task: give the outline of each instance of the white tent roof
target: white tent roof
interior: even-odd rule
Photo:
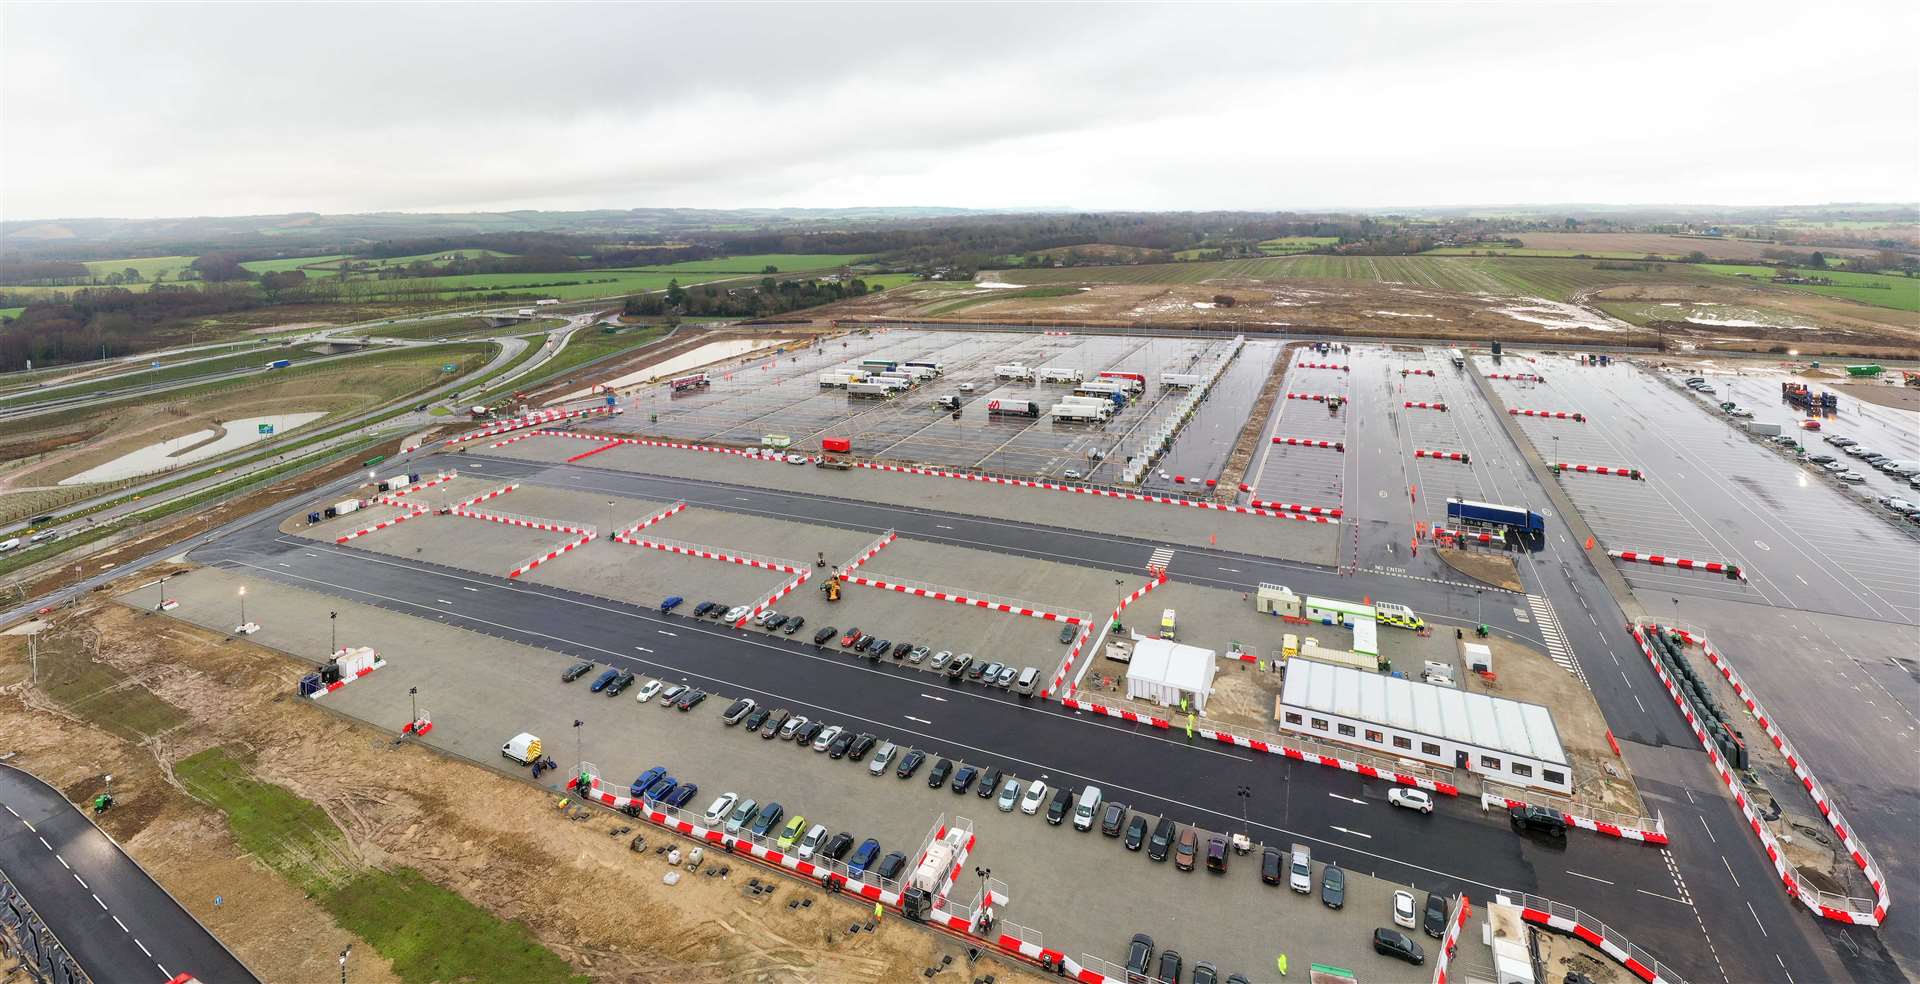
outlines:
[[[1551,714],[1544,706],[1413,681],[1297,657],[1288,661],[1281,699],[1286,705],[1388,725],[1408,731],[1559,764],[1567,763]]]
[[[1210,690],[1215,668],[1215,653],[1211,650],[1157,638],[1137,638],[1127,674],[1129,680],[1140,679],[1194,693],[1205,693]]]

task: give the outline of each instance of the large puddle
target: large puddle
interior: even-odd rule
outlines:
[[[325,416],[326,412],[303,412],[242,418],[220,423],[218,429],[210,428],[147,446],[63,480],[58,484],[71,485],[115,481],[161,471],[221,454],[289,431]],[[262,432],[263,425],[271,428],[271,433]]]

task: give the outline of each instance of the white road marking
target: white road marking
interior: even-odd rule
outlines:
[[[279,566],[289,569],[290,565],[283,563],[279,563],[278,567]]]
[[[677,637],[677,633],[666,630],[655,630],[660,634],[669,636],[673,636]]]
[[[1237,569],[1227,568],[1223,567],[1218,567],[1217,570],[1233,573],[1242,573]]]
[[[1608,885],[1616,884],[1611,881],[1571,870],[1566,870],[1567,874]]]
[[[1363,799],[1341,795],[1336,793],[1329,792],[1328,795],[1333,798],[1344,800],[1355,804],[1366,805],[1366,801]]]
[[[954,528],[950,526],[935,524],[936,528],[948,530],[953,530]]]
[[[1643,703],[1642,704],[1637,694],[1635,694],[1634,697],[1637,705],[1643,714],[1646,710]]]
[[[151,953],[137,937],[135,940],[137,946],[150,958],[153,957]]]
[[[157,960],[155,966],[160,970],[163,977],[171,980],[173,977],[164,966],[157,963]]]
[[[1751,902],[1749,900],[1746,904],[1757,925],[1760,929],[1764,937],[1770,936],[1765,929],[1764,925],[1759,919],[1757,915],[1757,911],[1753,909]]]
[[[463,585],[461,589],[477,593],[479,589],[472,587]]]
[[[1737,887],[1740,887],[1737,877],[1732,870],[1730,864],[1724,856],[1722,856],[1723,864]]]
[[[90,889],[81,877],[77,873],[73,873],[73,876],[83,889],[91,891]]]
[[[450,601],[445,599],[435,599],[438,603],[446,605],[450,605],[454,604]]]
[[[919,694],[924,698],[941,702],[947,702],[946,698],[934,695],[923,693]]]
[[[119,919],[117,915],[112,917],[115,923],[121,928],[123,932],[130,933],[130,931]]]
[[[1360,837],[1367,839],[1372,839],[1372,835],[1342,827],[1329,825],[1331,829],[1338,831],[1342,833]]]
[[[904,716],[906,720],[913,721],[920,724],[930,725],[933,723],[928,720],[911,716]]]
[[[646,647],[638,646],[633,647],[638,651],[650,653],[654,651]]]
[[[39,839],[43,846],[52,853],[53,850],[44,837],[40,837]]]
[[[1696,815],[1706,830],[1711,841],[1717,844],[1717,839],[1713,834],[1710,827],[1707,824],[1702,815]]]
[[[1787,978],[1788,984],[1794,984],[1794,980],[1791,974],[1786,969],[1783,961],[1777,953],[1776,956],[1776,962],[1779,964]]]
[[[1681,899],[1655,892],[1643,889],[1636,889],[1637,892],[1676,903],[1692,907],[1691,903]]]
[[[92,897],[104,912],[108,907],[105,904],[96,893],[92,893]]]
[[[8,813],[18,818],[19,815],[13,809],[9,804],[5,807]]]
[[[62,855],[56,853],[56,857],[66,870],[72,871],[71,866],[67,863]]]

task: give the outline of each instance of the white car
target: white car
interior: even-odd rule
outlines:
[[[703,815],[703,822],[709,826],[722,822],[732,810],[738,799],[737,793],[727,792],[716,798],[710,805]]]
[[[815,824],[807,832],[799,844],[796,852],[799,859],[806,860],[811,858],[828,836],[827,827],[823,824]]]
[[[898,748],[892,741],[885,741],[874,752],[869,763],[869,772],[873,777],[882,775],[891,767]]]
[[[723,620],[728,623],[737,622],[751,611],[750,606],[735,606],[727,611]]]
[[[754,618],[754,624],[764,627],[769,621],[778,616],[777,610],[769,609],[764,611],[759,615]]]
[[[825,727],[815,739],[812,745],[813,750],[817,752],[824,752],[842,733],[844,729],[838,725]]]
[[[1431,796],[1422,790],[1396,786],[1388,791],[1387,798],[1391,804],[1425,813],[1431,813],[1434,807]]]
[[[788,464],[802,465],[806,464],[809,460],[805,455],[794,453],[787,455],[786,460]]]
[[[636,701],[640,703],[646,703],[663,689],[664,685],[663,680],[649,680],[636,694]]]
[[[975,391],[975,385],[971,383],[960,383],[957,387],[958,391],[969,393]]]
[[[1076,469],[1066,469],[1063,474],[1066,479],[1076,481],[1083,478],[1082,474]]]
[[[1048,786],[1041,780],[1037,779],[1031,782],[1022,799],[1020,806],[1021,812],[1028,815],[1035,815],[1046,800],[1049,790]]]
[[[797,715],[788,720],[782,727],[778,733],[778,739],[783,740],[791,740],[798,731],[809,723],[809,718]]]
[[[1404,928],[1411,929],[1416,928],[1416,919],[1413,895],[1406,891],[1396,891],[1393,895],[1393,920],[1395,924]]]

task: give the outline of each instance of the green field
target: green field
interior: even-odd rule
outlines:
[[[1800,269],[1795,274],[1810,277],[1822,277],[1835,281],[1834,285],[1812,285],[1778,284],[1772,286],[1848,299],[1874,306],[1912,312],[1920,311],[1920,279],[1884,274],[1853,273],[1841,271]],[[1730,277],[1767,282],[1773,277],[1775,268],[1767,266],[1722,264],[1702,264],[1700,268]]]
[[[626,271],[659,272],[680,275],[690,274],[729,275],[761,274],[765,267],[770,265],[776,267],[781,276],[805,272],[831,271],[841,266],[855,264],[871,258],[871,254],[760,254],[687,261],[672,264],[625,268],[619,268]]]
[[[863,274],[857,278],[866,283],[870,290],[877,290],[890,289],[921,280],[917,274],[906,273]]]
[[[1320,246],[1332,245],[1340,242],[1337,237],[1289,236],[1262,241],[1258,245],[1262,252],[1277,255],[1304,252]]]
[[[565,325],[565,319],[549,318],[528,322],[517,321],[501,327],[488,327],[485,319],[473,317],[430,320],[383,326],[367,326],[359,333],[376,337],[424,339],[448,337],[486,337],[531,334]]]
[[[14,319],[19,317],[25,311],[24,307],[6,307],[0,309],[0,319]]]
[[[311,265],[337,261],[348,258],[342,254],[326,256],[307,256],[245,261],[240,266],[255,273],[282,272],[303,268]],[[316,272],[308,270],[309,276],[313,276]],[[332,274],[331,270],[323,273]]]
[[[1081,292],[1076,286],[1038,286],[1019,290],[995,289],[982,294],[965,297],[942,304],[925,312],[930,316],[947,314],[974,306],[1001,300],[1027,298],[1046,298],[1072,295]]]
[[[1597,269],[1592,262],[1539,258],[1391,256],[1373,257],[1302,255],[1289,257],[1118,267],[1005,271],[1001,276],[1009,282],[1028,284],[1093,283],[1146,284],[1196,283],[1229,279],[1280,281],[1302,279],[1346,280],[1416,286],[1453,292],[1535,296],[1559,301],[1582,289],[1632,283],[1720,283],[1722,278],[1691,265],[1669,264],[1659,271]]]
[[[1648,254],[1625,251],[1582,251],[1503,246],[1489,243],[1466,247],[1439,247],[1425,251],[1421,256],[1448,256],[1493,255],[1504,257],[1543,257],[1568,258],[1578,256],[1600,259],[1643,260]],[[1661,260],[1678,261],[1681,257],[1676,254],[1656,254]]]
[[[344,835],[319,806],[282,786],[255,779],[243,762],[216,746],[174,763],[175,778],[195,798],[221,811],[239,848],[305,892],[342,926],[365,939],[392,964],[395,975],[410,984],[445,981],[557,984],[579,980],[566,962],[539,944],[525,924],[504,921],[410,868],[387,870],[359,864],[346,847]]]
[[[119,273],[130,266],[138,271],[142,279],[150,281],[157,275],[164,274],[169,282],[178,279],[180,272],[188,268],[197,257],[176,255],[97,261],[86,261],[85,265],[96,277],[104,277],[111,273]]]
[[[481,257],[503,257],[515,255],[495,250],[494,249],[459,249],[389,258],[376,258],[355,257],[356,262],[367,262],[379,267],[405,266],[415,262],[424,261],[436,264],[446,262],[452,258],[470,259]]]

